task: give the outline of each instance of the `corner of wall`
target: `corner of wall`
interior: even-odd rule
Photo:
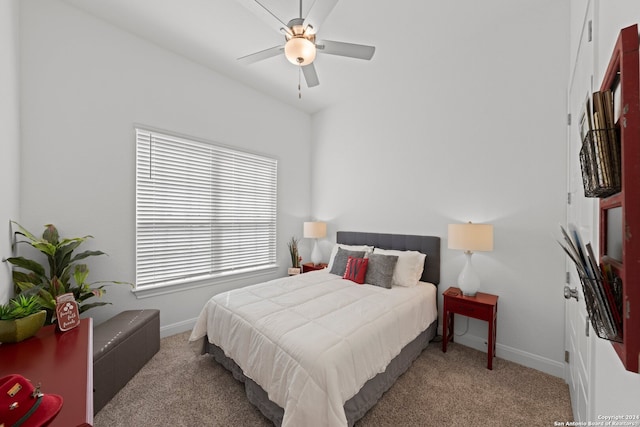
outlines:
[[[0,260],[11,255],[11,234],[10,219],[17,219],[19,204],[19,140],[20,136],[19,103],[19,50],[18,46],[19,32],[19,5],[18,0],[8,0],[0,2],[0,51],[7,53],[0,56],[0,91],[3,95],[0,100],[0,148],[0,201]],[[5,303],[12,295],[11,276],[11,267],[4,261],[0,267],[0,303]]]

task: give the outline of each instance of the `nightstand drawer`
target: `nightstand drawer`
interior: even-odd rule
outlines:
[[[493,310],[493,306],[484,305],[475,303],[475,302],[457,299],[451,299],[447,301],[447,310],[454,313],[478,319],[485,320],[492,317]]]

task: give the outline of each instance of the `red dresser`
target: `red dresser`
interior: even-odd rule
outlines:
[[[57,331],[54,325],[44,327],[33,337],[19,343],[0,345],[0,377],[12,374],[21,374],[35,385],[41,384],[41,391],[46,394],[57,394],[63,397],[64,402],[60,412],[49,426],[54,427],[91,426],[93,422],[93,366],[92,335],[92,318],[82,319],[79,326],[64,333]]]

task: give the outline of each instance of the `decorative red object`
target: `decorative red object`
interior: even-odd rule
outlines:
[[[454,340],[454,313],[478,319],[487,321],[489,325],[488,330],[488,361],[487,368],[492,370],[492,363],[495,356],[497,321],[497,308],[498,296],[490,294],[479,292],[473,297],[463,295],[462,291],[455,287],[451,287],[443,293],[444,297],[443,320],[443,332],[442,351],[446,352],[448,340]]]
[[[366,273],[368,265],[368,258],[356,258],[349,256],[347,262],[345,272],[343,276],[344,279],[347,279],[359,284],[363,284],[365,280]]]
[[[93,357],[92,318],[81,319],[79,326],[65,333],[58,332],[55,325],[45,326],[33,337],[18,343],[0,345],[0,377],[17,373],[27,378],[34,384],[40,384],[47,393],[57,394],[64,398],[64,404],[56,417],[48,426],[53,427],[88,426],[93,425]]]
[[[13,374],[0,378],[0,426],[8,426],[19,425],[23,427],[38,427],[47,425],[51,419],[57,415],[61,408],[64,400],[61,396],[52,394],[43,394],[40,389],[40,385],[34,387],[32,383],[21,375]]]
[[[58,327],[61,331],[67,331],[79,325],[80,321],[80,317],[77,303],[75,300],[73,293],[66,293],[57,297],[56,298],[56,315]]]

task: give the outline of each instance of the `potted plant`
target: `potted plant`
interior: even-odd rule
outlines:
[[[19,295],[12,299],[5,305],[0,305],[0,343],[12,343],[22,341],[34,335],[44,325],[46,318],[46,311],[42,309],[38,295],[33,295],[27,296],[23,295]]]
[[[291,275],[300,274],[301,270],[300,266],[301,258],[298,251],[298,239],[293,236],[289,242],[288,241],[288,246],[291,258],[292,263],[292,267],[288,269],[288,274]]]
[[[37,295],[39,303],[47,313],[47,323],[55,323],[56,297],[69,292],[73,294],[78,306],[80,314],[94,307],[106,305],[111,303],[102,301],[87,301],[95,297],[101,297],[107,292],[104,288],[105,284],[120,284],[128,282],[109,281],[87,282],[89,271],[87,264],[79,262],[89,257],[103,255],[103,251],[87,251],[75,253],[76,249],[86,240],[92,236],[69,238],[60,238],[58,231],[54,225],[47,224],[41,238],[38,238],[16,222],[12,221],[19,229],[15,233],[15,244],[24,243],[40,251],[47,259],[48,269],[37,261],[20,256],[8,258],[5,260],[20,269],[13,269],[13,278],[16,294]]]

